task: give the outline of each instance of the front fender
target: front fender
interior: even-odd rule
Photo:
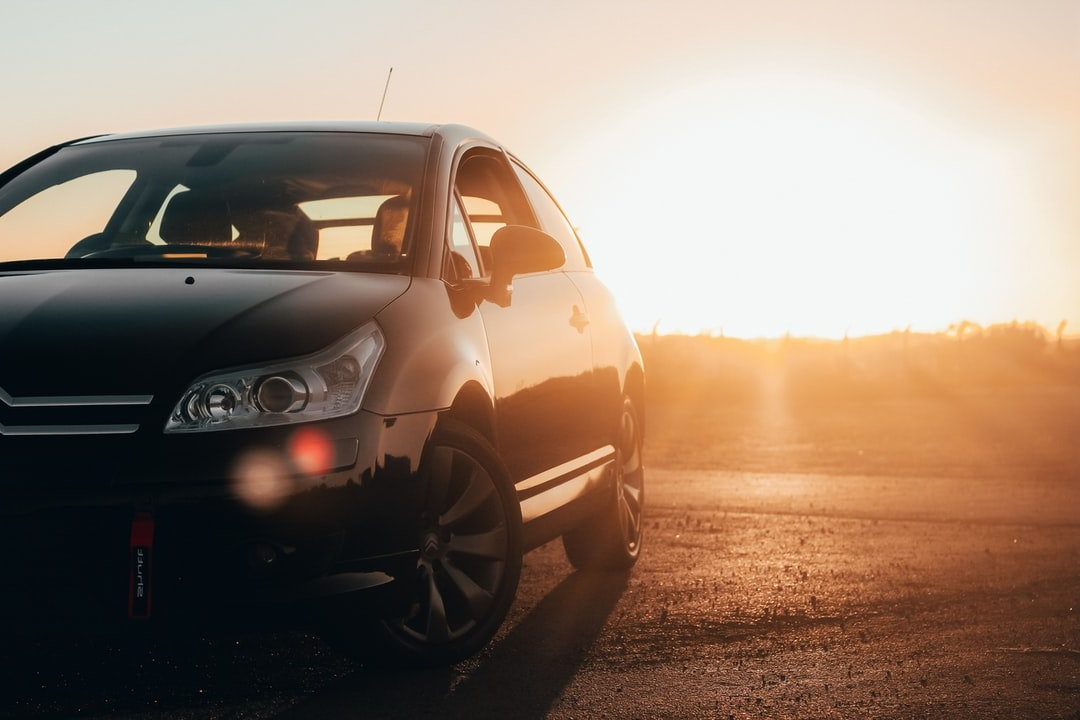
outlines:
[[[443,410],[451,407],[460,390],[472,382],[484,390],[490,399],[495,394],[486,332],[475,302],[449,287],[440,280],[416,278],[405,293],[375,316],[386,337],[386,349],[379,363],[364,402],[364,408],[379,415],[394,415]]]

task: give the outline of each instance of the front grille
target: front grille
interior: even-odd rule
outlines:
[[[149,395],[42,396],[13,396],[0,388],[0,435],[11,436],[76,435],[119,435],[135,433],[139,428],[140,410],[152,402],[153,397]]]

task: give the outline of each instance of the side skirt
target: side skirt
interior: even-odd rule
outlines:
[[[520,482],[516,485],[524,526],[524,545],[526,550],[535,548],[563,534],[588,517],[599,505],[599,501],[607,495],[603,491],[611,482],[615,451],[613,446],[608,445],[580,457]]]

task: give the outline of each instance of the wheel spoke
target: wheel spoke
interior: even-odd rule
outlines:
[[[488,532],[465,535],[452,535],[446,546],[450,552],[497,560],[505,559],[507,552],[507,534],[505,526],[502,525]]]
[[[433,569],[429,569],[427,573],[429,602],[428,601],[427,634],[428,639],[435,642],[444,642],[450,638],[450,630],[443,601],[442,594],[437,585]]]
[[[438,520],[443,527],[451,526],[470,515],[486,501],[496,490],[488,478],[480,476],[481,469],[473,465],[466,488],[462,494],[454,503]]]
[[[625,493],[620,493],[619,500],[619,511],[620,525],[625,538],[632,539],[636,525],[634,514],[627,500]]]
[[[627,504],[630,511],[635,514],[641,511],[641,498],[642,492],[641,488],[628,484],[623,484],[623,492],[624,500]]]
[[[478,584],[464,572],[447,560],[443,560],[442,566],[447,575],[462,594],[470,608],[471,615],[474,620],[481,620],[490,607],[494,597],[492,593],[482,587]]]

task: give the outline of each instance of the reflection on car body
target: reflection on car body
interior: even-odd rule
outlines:
[[[629,567],[640,554],[644,377],[640,354],[569,222],[546,189],[522,163],[489,137],[460,126],[344,123],[183,129],[90,138],[49,148],[0,176],[0,529],[14,555],[0,581],[6,631],[96,627],[138,631],[247,622],[317,622],[328,638],[350,653],[417,662],[452,662],[478,650],[498,629],[515,594],[523,552],[560,536],[576,567]]]

